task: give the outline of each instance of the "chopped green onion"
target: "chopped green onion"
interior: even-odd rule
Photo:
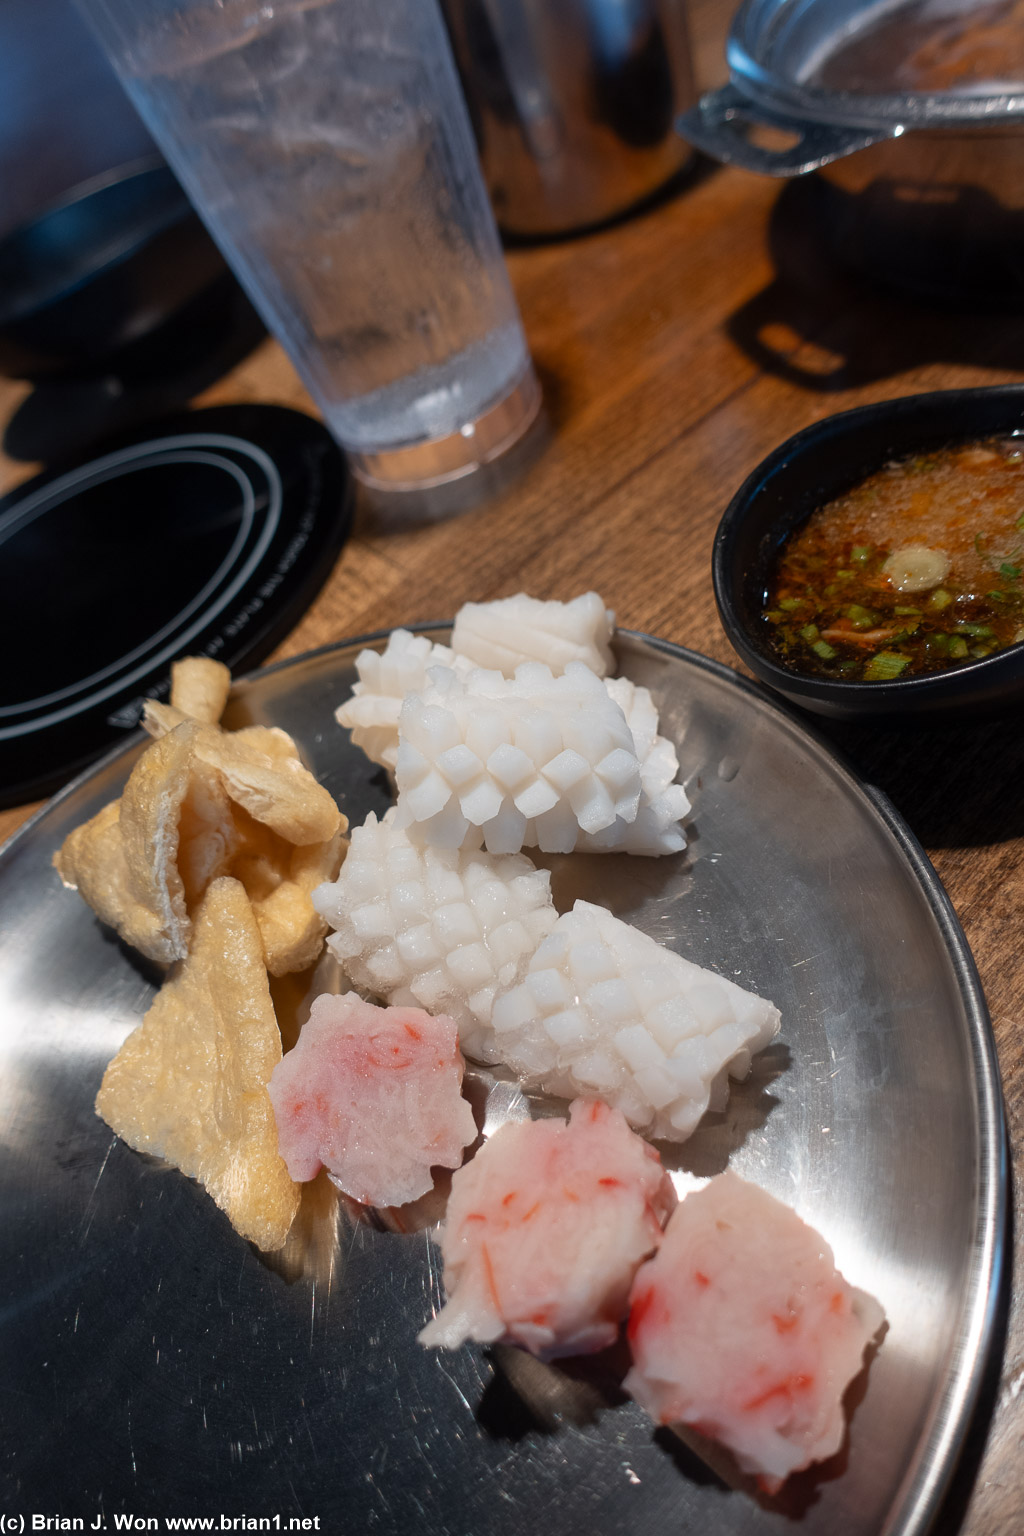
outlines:
[[[784,615],[781,610],[770,610],[764,615],[770,623],[775,624],[782,622]]]
[[[789,612],[804,606],[807,600],[803,598],[793,597],[789,598],[780,599],[778,606],[783,610]]]
[[[835,649],[826,642],[822,640],[818,640],[812,645],[812,649],[822,660],[830,660],[834,658],[836,654]]]
[[[942,588],[937,588],[930,595],[928,601],[929,608],[934,611],[941,611],[950,605],[953,601],[953,597],[949,592]]]
[[[852,546],[850,554],[851,560],[862,566],[866,565],[869,561],[873,552],[871,546]]]
[[[920,616],[922,611],[921,609],[914,607],[902,606],[896,605],[893,610],[894,614],[898,616]]]
[[[865,665],[864,676],[867,681],[882,681],[896,679],[910,663],[910,658],[898,652],[883,650],[871,657]]]
[[[965,622],[961,622],[956,626],[959,632],[978,638],[990,638],[994,636],[994,631],[991,627],[981,624]]]
[[[1003,562],[999,568],[999,573],[1011,579],[1018,579],[1021,574],[1021,567],[1012,564],[1008,562]]]
[[[996,602],[1006,602],[1008,599],[1008,594],[999,590],[993,590],[986,593],[989,599]]]
[[[966,640],[961,637],[955,637],[950,640],[948,653],[952,659],[962,659],[968,655],[968,648]]]
[[[810,643],[819,640],[820,631],[817,626],[813,624],[809,624],[802,628],[800,632],[802,638]]]
[[[856,629],[865,630],[875,627],[878,621],[878,615],[861,605],[852,603],[845,611],[846,617],[850,619]]]
[[[970,655],[976,659],[981,659],[987,656],[991,653],[992,647],[981,643],[970,648]]]
[[[847,569],[838,569],[835,573],[837,577],[843,580],[849,580],[853,579],[855,573],[851,570]]]

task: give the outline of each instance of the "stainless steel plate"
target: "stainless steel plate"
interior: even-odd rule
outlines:
[[[155,980],[55,878],[49,859],[67,832],[120,790],[133,754],[111,758],[49,805],[0,855],[0,1320],[4,1511],[85,1517],[196,1515],[270,1521],[319,1518],[320,1531],[458,1536],[778,1531],[799,1515],[804,1536],[924,1531],[961,1445],[991,1335],[1005,1199],[1001,1103],[991,1034],[970,955],[937,877],[897,817],[794,720],[722,667],[654,640],[620,636],[622,670],[654,691],[694,803],[690,850],[674,859],[555,860],[558,904],[585,890],[675,948],[771,998],[782,1008],[783,1033],[720,1118],[711,1117],[676,1158],[680,1183],[730,1165],[791,1203],[827,1236],[848,1279],[880,1297],[890,1327],[854,1409],[845,1451],[774,1507],[725,1488],[687,1451],[616,1394],[607,1364],[547,1395],[550,1414],[515,1394],[501,1358],[471,1346],[447,1355],[420,1350],[414,1336],[439,1298],[439,1281],[426,1232],[398,1234],[309,1210],[303,1273],[261,1260],[192,1182],[116,1142],[91,1109],[104,1065],[147,1006]],[[387,786],[331,717],[353,682],[356,645],[345,645],[257,674],[243,689],[233,718],[277,722],[294,734],[353,822],[388,803]]]

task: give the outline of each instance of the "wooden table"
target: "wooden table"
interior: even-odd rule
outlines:
[[[716,521],[732,492],[766,452],[791,433],[841,408],[916,391],[1024,379],[1024,317],[995,313],[944,313],[877,291],[835,270],[811,231],[786,215],[778,184],[733,170],[701,166],[670,198],[625,222],[586,237],[509,252],[509,264],[545,395],[547,421],[509,485],[484,477],[460,513],[429,522],[413,498],[395,507],[361,492],[353,534],[320,594],[274,658],[386,626],[449,616],[464,599],[485,599],[524,589],[538,596],[566,596],[593,586],[615,610],[620,621],[735,665],[713,604],[709,561]],[[1024,1157],[1024,973],[1017,968],[1024,930],[1024,732],[1005,724],[933,742],[859,730],[834,734],[864,775],[888,792],[927,849],[954,903],[981,972],[998,1044],[1015,1160]],[[1013,1303],[999,1384],[969,1448],[939,1529],[988,1536],[1024,1530],[1024,1307]],[[195,404],[250,399],[312,408],[281,351],[270,340]],[[8,419],[25,393],[21,385],[0,385],[0,421]],[[33,470],[0,456],[0,492]],[[0,813],[0,839],[15,831],[31,807]]]

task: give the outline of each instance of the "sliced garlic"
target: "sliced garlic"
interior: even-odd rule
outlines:
[[[945,552],[922,545],[912,545],[892,552],[883,564],[882,572],[897,590],[903,592],[916,592],[928,590],[939,586],[949,573],[951,562]]]

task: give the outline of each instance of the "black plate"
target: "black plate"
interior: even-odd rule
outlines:
[[[137,431],[91,460],[39,476],[0,502],[0,653],[4,658],[0,714],[0,804],[16,804],[48,792],[136,729],[144,697],[167,695],[170,662],[185,654],[213,655],[236,671],[260,662],[288,632],[322,584],[349,529],[352,487],[342,455],[325,427],[309,417],[277,407],[248,405],[190,413]]]

